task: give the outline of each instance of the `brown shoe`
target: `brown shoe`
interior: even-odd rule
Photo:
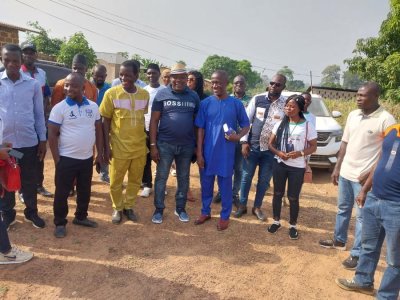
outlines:
[[[266,219],[266,217],[262,210],[259,208],[253,207],[252,210],[252,214],[256,216],[258,220],[263,221],[267,220]]]
[[[229,219],[227,220],[220,219],[218,223],[217,224],[217,229],[218,231],[222,231],[228,228],[229,224]]]
[[[194,221],[195,226],[196,225],[200,225],[211,219],[211,216],[209,215],[202,215]]]

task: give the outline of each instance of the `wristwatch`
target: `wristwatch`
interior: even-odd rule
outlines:
[[[300,151],[302,157],[303,156],[304,158],[305,154],[304,151]]]
[[[240,143],[241,145],[246,144],[248,144],[248,142],[246,141],[240,141]]]

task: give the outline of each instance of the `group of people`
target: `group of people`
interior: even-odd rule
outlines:
[[[118,78],[110,84],[106,83],[107,71],[103,65],[98,65],[93,69],[91,81],[86,79],[87,63],[85,56],[78,53],[73,59],[71,74],[57,82],[51,94],[43,70],[35,66],[36,46],[28,41],[20,46],[6,44],[1,51],[5,70],[0,73],[0,111],[3,147],[0,151],[0,159],[6,158],[10,146],[24,154],[19,161],[22,187],[19,193],[25,204],[24,218],[38,228],[45,228],[45,222],[38,214],[37,193],[53,197],[43,186],[43,162],[48,142],[55,165],[54,234],[57,238],[65,237],[68,211],[68,196],[76,194],[77,206],[72,224],[94,228],[99,225],[88,216],[94,163],[102,181],[109,183],[113,211],[111,217],[112,224],[120,224],[123,218],[136,222],[135,202],[140,188],[142,197],[148,197],[154,192],[154,209],[152,223],[163,224],[167,180],[174,165],[177,180],[175,214],[181,222],[190,222],[185,203],[192,197],[189,186],[191,164],[197,162],[200,177],[202,209],[194,224],[201,225],[211,219],[211,202],[221,202],[221,210],[217,230],[227,230],[234,205],[234,218],[240,218],[247,213],[248,196],[255,172],[258,166],[257,185],[252,214],[261,221],[266,221],[266,216],[262,209],[263,199],[273,179],[273,194],[272,203],[273,221],[266,230],[273,235],[281,228],[281,214],[282,200],[286,193],[290,206],[288,235],[290,239],[298,240],[299,199],[308,158],[317,148],[316,118],[307,110],[312,100],[310,93],[296,94],[286,98],[281,94],[286,86],[286,76],[279,74],[273,76],[265,93],[249,97],[246,93],[246,79],[240,74],[233,79],[233,94],[227,93],[228,75],[224,70],[215,70],[211,77],[212,96],[204,94],[202,73],[188,70],[180,63],[162,72],[157,64],[150,64],[144,68],[149,84],[139,80],[140,64],[132,59],[122,63]],[[352,112],[348,117],[336,166],[332,175],[333,183],[339,185],[338,209],[334,238],[318,242],[323,247],[345,250],[348,228],[354,202],[358,202],[355,241],[350,257],[343,262],[344,267],[357,270],[353,280],[340,279],[336,282],[343,288],[369,293],[373,290],[373,277],[385,233],[387,237],[388,265],[378,295],[394,295],[400,286],[400,224],[395,217],[400,215],[400,174],[397,148],[399,143],[399,128],[393,117],[378,104],[380,89],[376,83],[370,82],[363,85],[357,92],[358,110]],[[15,194],[6,190],[0,200],[0,264],[24,262],[32,258],[32,254],[11,246],[6,232],[15,222]],[[214,197],[214,179],[217,178],[218,192]],[[153,183],[152,161],[156,163],[155,179]],[[128,180],[123,194],[123,182],[126,175]]]

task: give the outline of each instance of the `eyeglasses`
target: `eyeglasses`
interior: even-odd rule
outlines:
[[[271,81],[270,83],[269,81],[270,86],[274,86],[278,87],[278,88],[282,86],[282,84],[280,83]]]

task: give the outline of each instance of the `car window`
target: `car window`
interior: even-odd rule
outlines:
[[[331,116],[329,111],[325,104],[321,98],[312,98],[312,102],[308,109],[311,113],[318,117],[329,117]]]

